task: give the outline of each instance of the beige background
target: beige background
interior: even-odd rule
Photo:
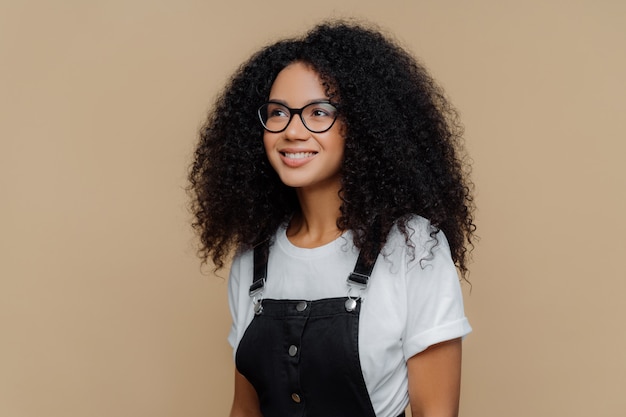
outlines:
[[[466,310],[476,331],[465,341],[462,417],[530,416],[622,416],[626,407],[626,275],[623,264],[626,253],[626,171],[624,167],[626,91],[626,1],[356,1],[317,0],[310,2],[177,0],[49,1],[0,0],[0,417],[225,416],[232,396],[232,361],[226,339],[229,323],[226,301],[226,280],[200,270],[186,209],[185,176],[198,129],[211,100],[237,65],[260,46],[279,37],[300,33],[323,17],[352,16],[373,20],[391,31],[431,69],[462,113],[476,181],[480,242],[474,254],[471,295],[466,289]]]

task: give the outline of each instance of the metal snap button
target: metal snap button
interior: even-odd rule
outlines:
[[[296,393],[292,393],[291,396],[292,400],[296,403],[300,403],[301,401],[301,397]]]
[[[288,350],[289,356],[293,357],[297,354],[298,350],[297,346],[293,345],[291,345]]]
[[[305,301],[301,301],[296,305],[296,309],[299,313],[300,312],[304,311],[307,307],[307,303]]]
[[[254,311],[255,315],[260,315],[263,311],[263,307],[261,302],[260,301],[254,304]]]

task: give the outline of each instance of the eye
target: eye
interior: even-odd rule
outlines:
[[[329,103],[313,103],[307,110],[308,117],[317,118],[334,118],[336,113],[336,109]]]
[[[329,116],[328,112],[326,110],[322,109],[314,109],[312,112],[313,117],[314,116],[321,117]]]
[[[267,117],[270,118],[289,118],[289,110],[284,106],[274,103],[269,103],[267,107]]]

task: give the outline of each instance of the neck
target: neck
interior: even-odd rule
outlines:
[[[342,231],[337,226],[337,220],[340,215],[340,211],[341,201],[338,194],[340,186],[338,182],[336,187],[320,189],[298,189],[297,193],[300,205],[301,211],[295,215],[289,225],[287,232],[287,236],[292,243],[297,246],[307,248],[312,248],[321,246],[334,240],[341,235]]]

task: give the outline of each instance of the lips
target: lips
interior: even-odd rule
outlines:
[[[284,152],[280,153],[286,158],[291,159],[302,159],[314,156],[317,153],[313,152],[294,152],[296,153],[290,152]]]
[[[317,154],[317,152],[311,151],[283,150],[279,152],[281,159],[286,166],[294,168],[299,167],[306,164],[313,159]]]

